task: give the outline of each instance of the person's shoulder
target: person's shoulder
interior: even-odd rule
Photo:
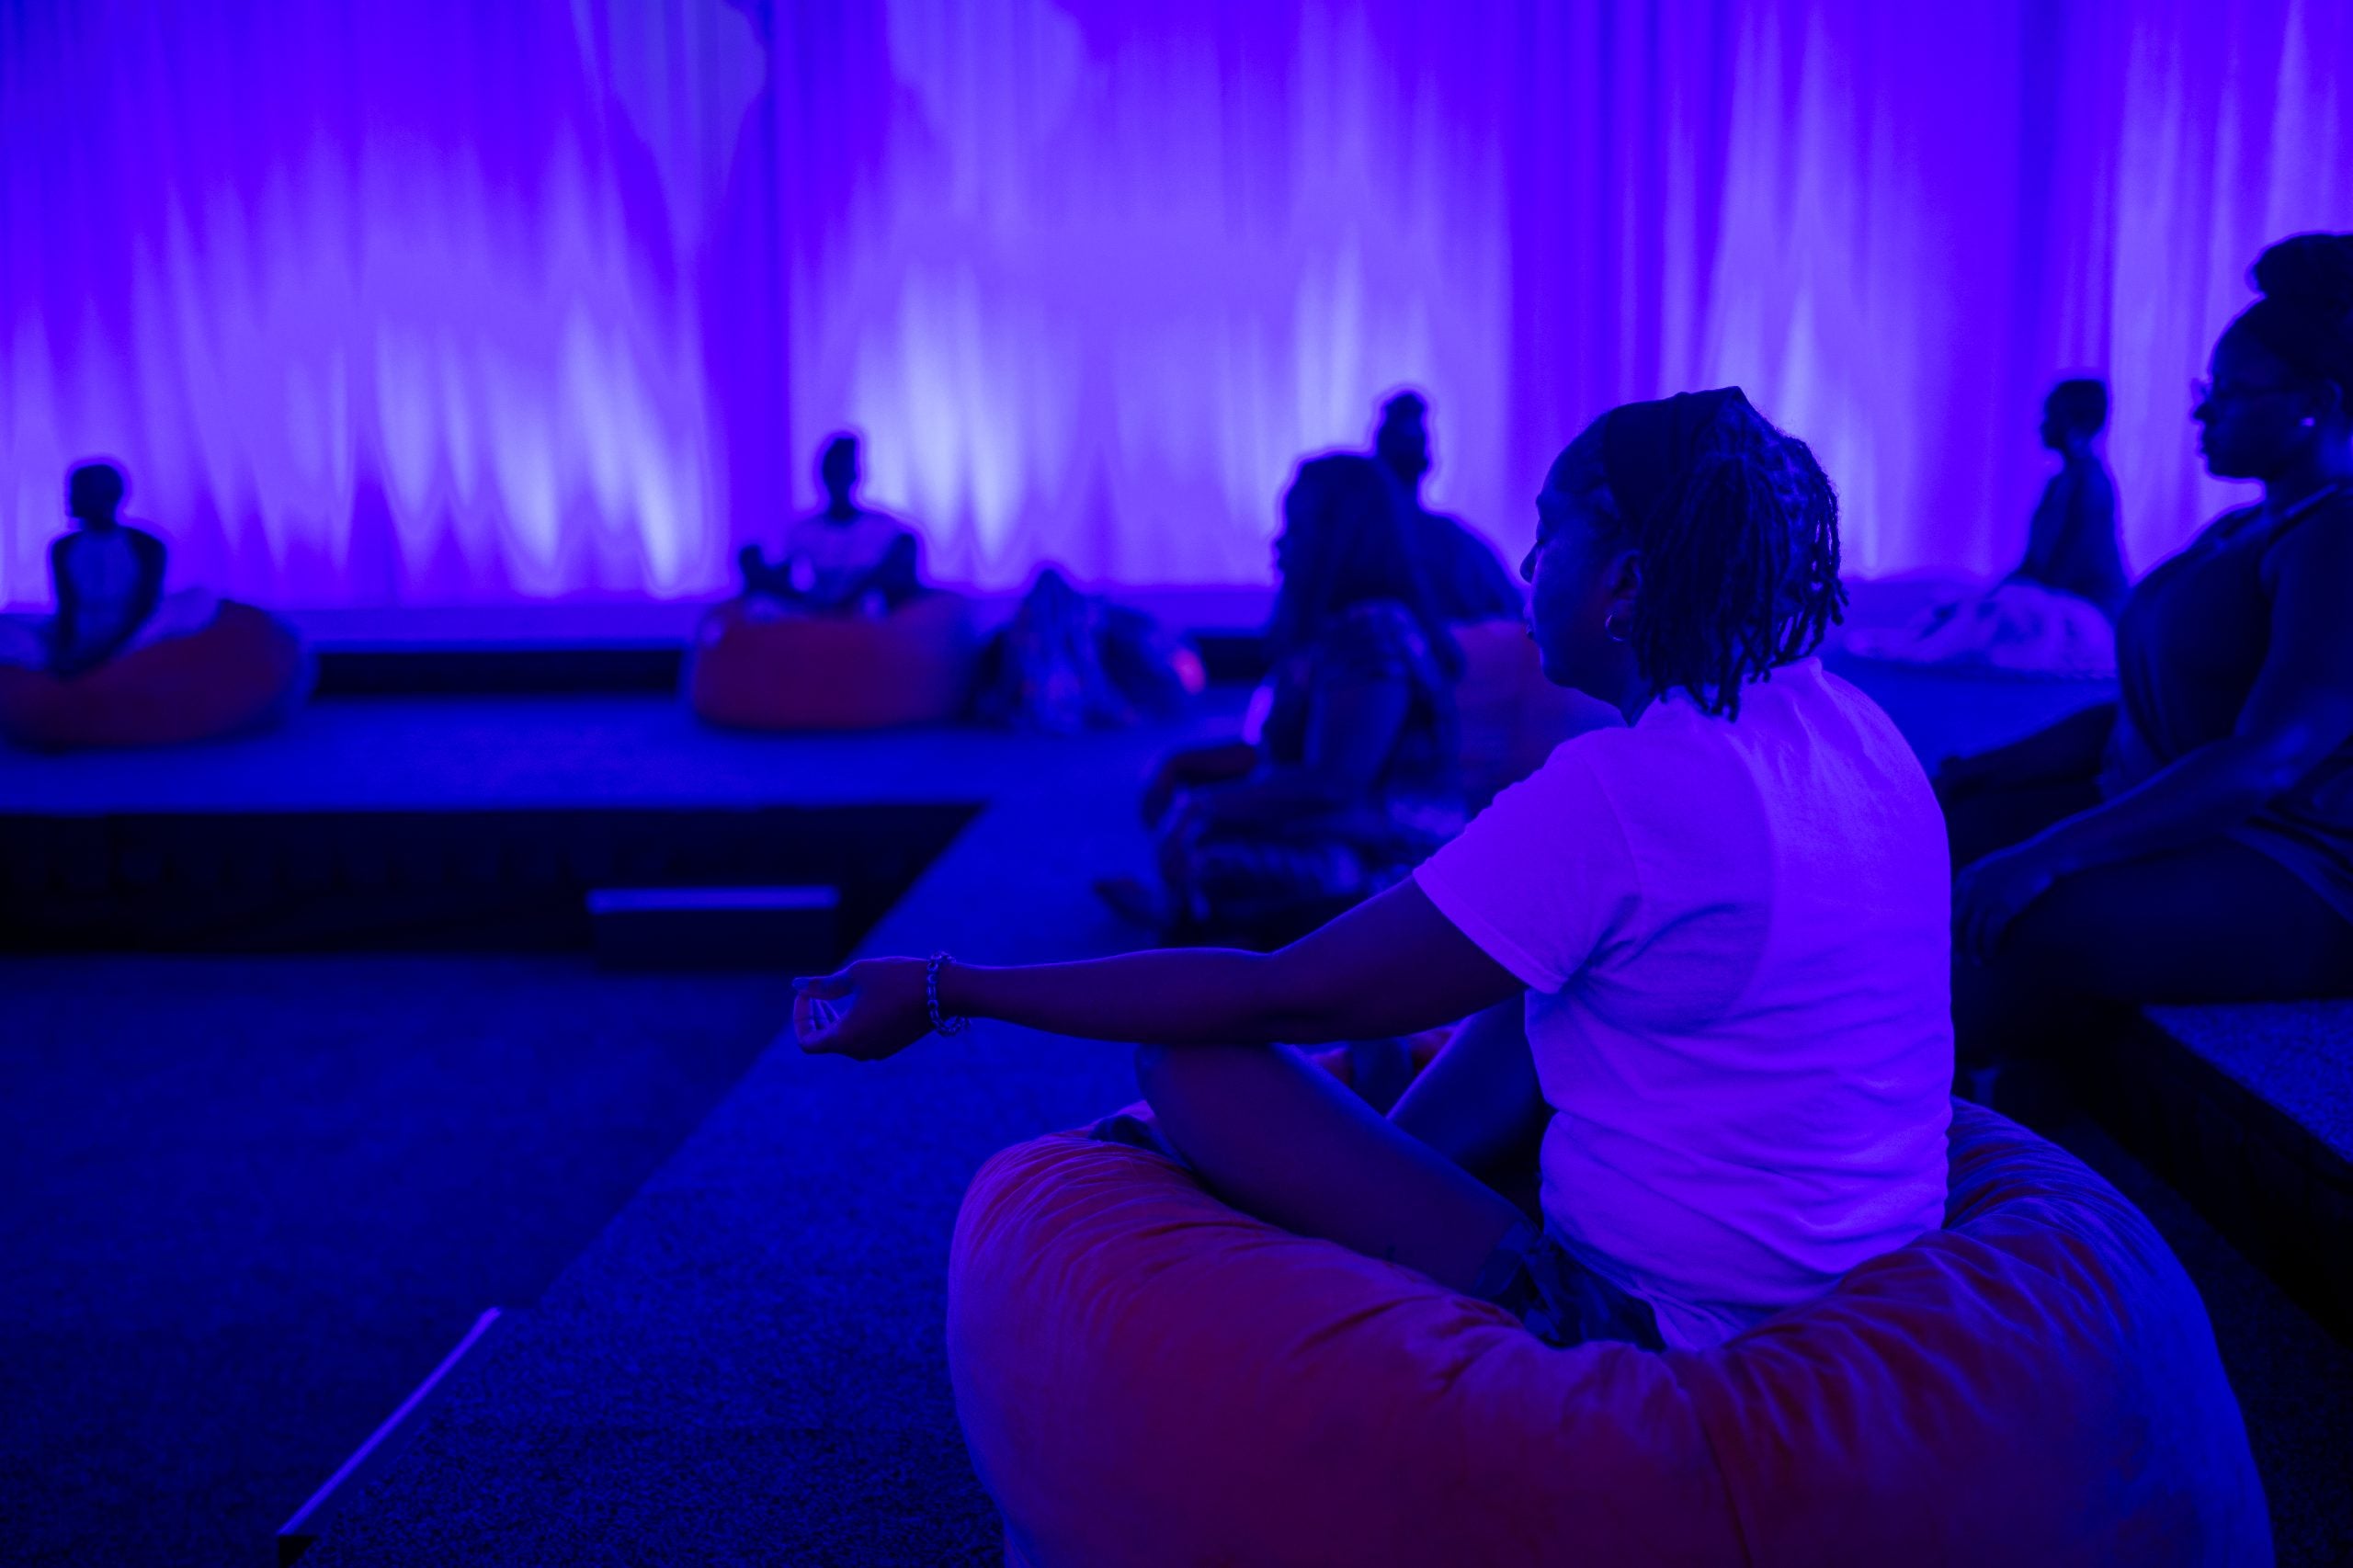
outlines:
[[[2353,489],[2347,489],[2324,501],[2273,538],[2265,553],[2266,571],[2276,575],[2282,571],[2309,572],[2334,582],[2339,589],[2353,585]]]
[[[2115,489],[2113,476],[2105,461],[2097,454],[2086,454],[2083,459],[2068,462],[2063,469],[2063,475],[2071,475],[2085,493],[2089,494],[2112,496]]]
[[[1326,637],[1336,643],[1358,643],[1370,645],[1404,644],[1420,639],[1419,625],[1404,603],[1390,598],[1361,601],[1338,613],[1328,624]]]
[[[1364,678],[1399,675],[1432,657],[1426,634],[1407,607],[1398,601],[1383,599],[1359,602],[1327,619],[1315,638],[1311,650],[1318,666],[1326,672]]]

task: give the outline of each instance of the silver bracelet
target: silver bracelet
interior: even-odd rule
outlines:
[[[926,975],[926,991],[930,1023],[936,1032],[943,1036],[950,1036],[962,1032],[970,1027],[971,1019],[967,1017],[944,1015],[941,1006],[938,985],[940,974],[944,967],[952,961],[949,954],[941,952],[934,955],[927,962]]]

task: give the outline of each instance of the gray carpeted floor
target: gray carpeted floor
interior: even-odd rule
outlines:
[[[86,1490],[87,1543],[99,1545],[151,1460],[177,1452],[176,1483],[149,1528],[188,1529],[195,1515],[274,1526],[317,1474],[287,1456],[298,1421],[327,1432],[331,1463],[489,1300],[539,1299],[468,1368],[415,1444],[306,1561],[316,1567],[450,1561],[934,1562],[996,1560],[995,1517],[963,1457],[940,1348],[947,1236],[965,1180],[995,1147],[1092,1115],[1131,1093],[1124,1052],[991,1028],[870,1067],[767,1052],[664,1164],[653,1135],[629,1145],[642,1162],[517,1156],[529,1180],[465,1163],[462,1049],[420,1074],[390,1062],[282,1101],[352,1145],[350,1174],[315,1190],[236,1182],[259,1126],[210,1142],[164,1112],[233,1097],[254,1057],[190,1049],[187,1074],[128,1098],[121,1138],[75,1141],[23,1107],[43,1093],[71,1119],[108,1121],[121,1062],[59,1069],[86,1034],[152,1032],[162,1019],[212,1018],[232,1036],[297,1032],[319,1001],[288,994],[254,1012],[230,1005],[241,985],[272,997],[278,963],[144,971],[167,983],[108,1004],[94,1032],[77,999],[114,989],[102,966],[8,965],[0,982],[49,998],[49,1046],[28,1054],[58,1085],[9,1078],[0,1139],[21,1127],[47,1154],[41,1186],[6,1188],[10,1320],[79,1332],[71,1347],[119,1357],[124,1371],[90,1375],[87,1413],[11,1419],[0,1512],[35,1493],[23,1433]],[[868,941],[870,951],[953,950],[976,960],[1107,952],[1133,940],[1094,906],[1086,880],[1141,854],[1131,802],[1141,760],[1165,735],[1031,744],[1029,776],[952,780],[958,795],[995,800]],[[2075,1141],[2158,1221],[2205,1293],[2271,1490],[2285,1562],[2353,1554],[2343,1473],[2353,1360],[2124,1154],[2086,1131]],[[711,1056],[712,1096],[775,1022],[779,997],[758,984],[699,979],[599,987],[563,983],[565,966],[464,966],[506,1021],[477,1040],[538,1040],[485,1117],[528,1144],[536,1095],[557,1095],[555,1043],[585,1026],[622,1058],[634,1036]],[[1899,671],[1870,685],[1927,756],[2096,699],[2097,687],[2048,685],[1991,695]],[[267,1317],[241,1342],[206,1326],[278,1297],[350,1320],[432,1285],[439,1315],[382,1398],[335,1392],[360,1342]],[[386,1028],[343,1027],[328,1057],[466,1034],[427,998],[339,982],[337,1016],[379,1015]],[[338,1279],[303,1284],[283,1257],[346,1244],[330,1232],[358,1195],[405,1179],[430,1190],[397,1189]],[[475,1210],[489,1258],[407,1264],[441,1213]],[[73,1410],[74,1373],[9,1365],[8,1410]],[[122,1235],[76,1264],[75,1226],[39,1210],[77,1203]],[[723,748],[702,759],[751,778],[798,750]],[[79,1301],[20,1282],[53,1253],[91,1294]],[[176,1561],[259,1561],[260,1540],[220,1535]],[[448,1096],[450,1123],[415,1128],[388,1108]],[[619,1068],[599,1124],[640,1125]],[[293,1490],[285,1503],[244,1500],[268,1460]],[[173,1186],[167,1223],[145,1228],[140,1189]],[[224,1210],[250,1228],[214,1246],[204,1230]],[[591,1188],[574,1203],[533,1185],[542,1174]],[[153,1316],[103,1316],[108,1286]],[[396,1135],[397,1153],[367,1154],[370,1138]],[[681,1096],[672,1143],[695,1122]],[[264,1397],[222,1405],[258,1377]],[[33,1517],[63,1517],[63,1488]],[[178,1401],[139,1405],[147,1385]],[[317,974],[397,972],[368,964]]]
[[[0,1551],[10,1563],[258,1564],[272,1561],[270,1535],[489,1306],[530,1303],[716,1104],[767,1041],[783,1002],[774,979],[603,976],[580,961],[396,958],[227,960],[110,957],[0,961]]]

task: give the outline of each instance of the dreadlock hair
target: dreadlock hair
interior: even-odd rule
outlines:
[[[1842,617],[1847,596],[1841,579],[1836,493],[1806,443],[1774,426],[1736,396],[1719,408],[1698,433],[1688,462],[1645,517],[1628,517],[1611,493],[1598,456],[1600,420],[1555,460],[1551,487],[1584,502],[1608,547],[1633,548],[1643,555],[1642,578],[1627,639],[1653,698],[1681,687],[1704,712],[1737,718],[1743,687],[1813,653]]]

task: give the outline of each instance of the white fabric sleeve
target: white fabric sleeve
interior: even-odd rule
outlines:
[[[1540,992],[1558,992],[1615,936],[1631,926],[1639,900],[1639,880],[1626,832],[1579,739],[1565,744],[1530,778],[1506,790],[1458,835],[1415,872],[1415,882],[1449,922],[1523,983]]]

